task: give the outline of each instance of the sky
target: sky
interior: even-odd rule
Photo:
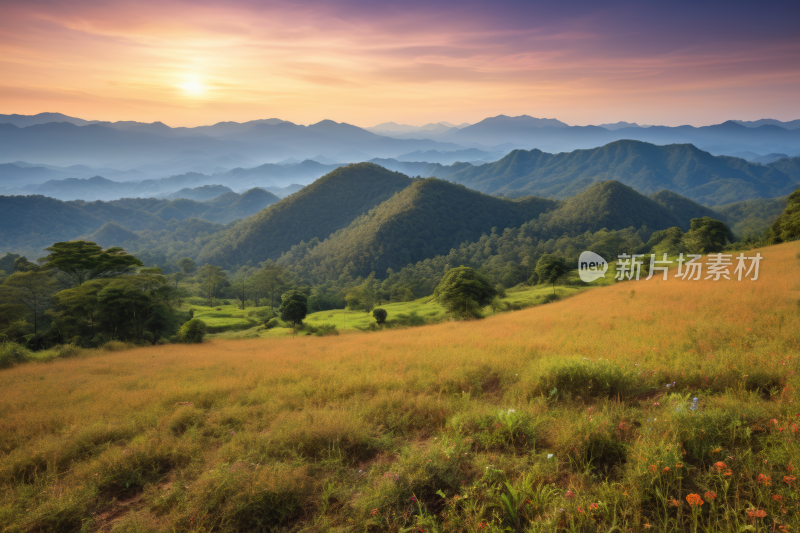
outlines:
[[[622,121],[675,126],[716,124],[729,119],[800,119],[800,1],[782,2],[582,1],[536,2],[448,0],[363,1],[153,0],[0,0],[0,114],[58,112],[90,120],[161,121],[173,127],[272,118],[307,124],[329,119],[365,127],[389,121],[418,125],[432,122],[473,123],[498,114],[556,118],[574,126]]]

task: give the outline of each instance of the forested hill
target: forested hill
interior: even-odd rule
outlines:
[[[679,217],[672,213],[669,208],[616,181],[600,183],[566,201],[529,197],[512,200],[485,195],[438,179],[429,178],[415,183],[319,244],[315,242],[295,247],[280,259],[280,263],[310,274],[317,281],[335,279],[345,271],[354,276],[374,273],[381,278],[389,267],[396,271],[407,265],[446,253],[467,241],[475,242],[483,235],[523,226],[531,237],[540,240],[557,239],[563,236],[574,236],[603,229],[614,230],[647,227],[650,231],[677,226],[688,229],[690,219],[714,212],[687,199]]]
[[[12,251],[36,258],[40,257],[42,249],[56,242],[70,240],[93,233],[109,222],[114,221],[128,233],[116,231],[120,235],[129,235],[133,231],[147,230],[156,231],[167,229],[171,220],[182,221],[194,217],[217,223],[226,223],[236,219],[249,217],[277,201],[278,197],[261,189],[253,189],[241,194],[229,193],[205,202],[183,199],[128,198],[106,202],[98,201],[89,202],[78,200],[66,202],[42,196],[0,196],[0,250]]]
[[[360,163],[338,168],[307,186],[247,220],[215,236],[199,253],[198,262],[229,266],[243,264],[249,261],[258,262],[271,258],[276,259],[298,242],[324,238],[349,224],[355,219],[410,185],[413,179],[371,163]]]
[[[515,150],[497,162],[476,166],[438,167],[437,176],[486,193],[510,196],[534,195],[557,198],[569,198],[600,181],[615,180],[632,187],[645,195],[666,189],[708,205],[718,205],[755,198],[772,198],[787,195],[800,184],[800,158],[783,159],[767,165],[754,164],[738,158],[712,155],[689,144],[679,144],[660,146],[638,141],[622,140],[598,148],[555,154],[546,153],[539,150]]]
[[[559,201],[535,197],[528,197],[517,200],[498,198],[471,190],[463,186],[432,178],[428,178],[414,183],[356,220],[312,249],[303,260],[305,266],[321,279],[334,279],[347,267],[352,275],[367,275],[373,271],[382,275],[389,268],[398,269],[408,264],[446,253],[463,242],[475,240],[495,227],[501,229],[515,227],[559,206]],[[296,250],[284,258],[284,263],[303,251]]]

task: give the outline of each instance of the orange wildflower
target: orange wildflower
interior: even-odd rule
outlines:
[[[780,503],[782,503],[784,499],[783,496],[776,494],[774,496],[773,494],[771,498]]]
[[[655,465],[651,465],[649,468],[652,472],[656,472],[657,471],[657,467]]]
[[[728,470],[725,474],[725,476],[730,476],[732,475],[732,471],[733,470],[729,469]]]
[[[677,468],[682,468],[683,466],[684,465],[680,462],[679,462],[675,464]]]
[[[664,467],[662,471],[662,472],[666,472],[665,473],[670,471],[669,467]]]
[[[379,511],[377,510],[379,509],[373,509],[370,514],[372,515],[370,516],[374,516],[377,515]]]
[[[726,468],[726,466],[724,462],[718,461],[720,462],[716,462],[713,466],[716,468],[718,472],[720,472]]]
[[[704,497],[709,501],[712,501],[717,498],[717,494],[715,492],[711,491],[708,491],[704,493]]]
[[[698,494],[690,494],[686,496],[686,499],[689,504],[692,508],[700,506],[702,506],[704,502]]]
[[[792,473],[791,472],[793,471],[793,466],[790,462],[787,467],[788,472]]]
[[[766,485],[771,485],[771,480],[770,476],[767,476],[763,474],[759,474],[758,479],[758,483]]]
[[[676,507],[680,507],[681,503],[679,500],[672,498],[670,498],[670,504]]]
[[[793,483],[796,479],[796,477],[794,476],[784,476],[783,479],[787,484],[789,484]]]
[[[752,518],[762,518],[766,516],[766,511],[762,510],[750,509],[751,510],[747,510],[747,514]]]

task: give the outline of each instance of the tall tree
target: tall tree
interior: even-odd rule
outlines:
[[[226,280],[225,273],[221,267],[209,264],[206,264],[198,270],[197,278],[198,277],[203,290],[207,295],[209,303],[209,307],[213,307],[213,296],[216,290],[220,288]]]
[[[281,295],[282,303],[280,307],[280,315],[282,320],[291,322],[295,328],[307,316],[307,296],[298,290],[292,290]]]
[[[70,241],[68,242],[58,242],[47,248],[50,253],[45,259],[42,268],[55,270],[61,272],[79,286],[87,280],[102,277],[108,277],[132,271],[136,266],[143,266],[142,262],[135,257],[126,253],[122,248],[114,247],[103,251],[102,247],[91,241]]]
[[[264,263],[262,268],[256,273],[253,276],[252,282],[257,291],[267,295],[271,308],[275,308],[275,301],[276,297],[288,282],[288,275],[285,268],[275,264],[271,259]]]
[[[33,316],[35,350],[38,349],[38,340],[39,324],[42,314],[50,305],[50,298],[56,291],[56,284],[49,272],[43,269],[24,272],[17,272],[9,276],[4,282],[4,286],[10,289],[15,297],[30,310]]]
[[[556,281],[564,275],[568,271],[564,259],[554,254],[546,254],[541,257],[537,263],[536,270],[539,282],[552,284],[554,293],[555,295],[555,290],[554,286]]]

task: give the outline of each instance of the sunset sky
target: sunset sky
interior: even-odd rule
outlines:
[[[420,125],[429,122],[475,122],[489,116],[526,114],[581,125],[623,120],[644,124],[707,125],[730,119],[800,119],[800,2],[612,2],[328,1],[306,1],[54,0],[0,1],[0,113],[33,114],[50,110],[87,119],[161,121],[171,126],[194,126],[228,120],[242,121],[275,117],[306,125],[326,118],[366,127],[387,121]]]

